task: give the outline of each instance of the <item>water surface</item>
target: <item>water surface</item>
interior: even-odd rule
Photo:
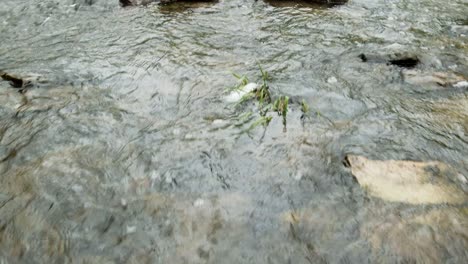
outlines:
[[[41,76],[41,82],[23,94],[0,81],[0,263],[465,263],[468,259],[468,205],[414,205],[385,201],[368,195],[342,164],[345,154],[363,155],[372,159],[437,160],[448,164],[468,177],[468,94],[466,89],[408,84],[402,80],[401,67],[378,62],[364,63],[357,57],[363,53],[382,57],[403,52],[418,56],[422,61],[417,70],[451,72],[467,76],[468,71],[467,2],[463,0],[442,1],[432,0],[355,0],[345,5],[326,8],[303,5],[271,5],[262,1],[222,0],[214,4],[120,8],[117,1],[2,0],[0,7],[0,69],[13,74]],[[259,63],[269,73],[273,96],[288,95],[291,99],[285,133],[280,117],[272,112],[273,120],[267,128],[248,129],[259,117],[255,101],[233,106],[223,100],[227,89],[237,82],[230,72],[245,74],[253,81],[260,81]],[[311,106],[310,116],[301,120],[300,103],[303,99]],[[466,192],[468,186],[454,177],[453,181]]]

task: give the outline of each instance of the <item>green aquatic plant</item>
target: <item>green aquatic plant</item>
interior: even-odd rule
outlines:
[[[238,83],[234,86],[229,89],[228,90],[228,91],[241,90],[249,83],[249,80],[247,76],[238,74],[233,72],[231,73],[238,81]]]
[[[305,125],[305,119],[309,117],[310,109],[309,105],[306,103],[304,99],[303,99],[301,103],[301,110],[302,114],[300,118],[303,126]]]
[[[260,64],[258,64],[260,72],[261,72],[261,74],[263,85],[268,86],[268,81],[271,79],[267,71],[264,71]]]
[[[272,109],[277,112],[279,116],[282,116],[283,122],[284,130],[286,130],[287,121],[287,117],[289,101],[289,97],[287,96],[281,96],[277,99],[276,99],[273,105]]]
[[[249,122],[253,119],[253,112],[251,111],[247,112],[246,112],[240,115],[235,119],[236,121],[234,125],[237,127],[240,127]]]
[[[304,99],[303,99],[301,103],[301,111],[303,114],[303,116],[305,116],[309,114],[310,108],[308,104],[306,103]]]
[[[266,103],[268,104],[271,103],[271,93],[270,93],[268,81],[269,81],[270,77],[267,71],[264,71],[260,64],[258,64],[261,75],[262,82],[260,86],[254,91],[255,93],[255,97],[260,104],[260,107],[263,107],[263,104]]]
[[[239,80],[240,80],[240,82],[244,85],[246,85],[249,81],[248,77],[244,75],[240,75],[236,73],[233,72],[232,75]]]
[[[287,114],[288,107],[289,101],[289,97],[287,96],[281,96],[277,99],[276,99],[273,105],[273,110],[275,111],[280,115],[286,116]]]
[[[252,123],[246,128],[242,130],[241,131],[238,135],[239,136],[243,134],[247,134],[250,138],[251,137],[250,132],[260,126],[263,126],[265,130],[266,128],[270,123],[273,117],[271,116],[260,116]],[[249,121],[252,120],[253,116],[252,115],[249,117]],[[266,130],[263,132],[265,133]]]
[[[260,118],[259,118],[253,123],[251,125],[247,130],[247,132],[251,131],[252,130],[261,125],[261,126],[266,127],[268,126],[272,119],[272,116],[260,116]]]
[[[239,105],[243,103],[252,99],[256,99],[259,103],[259,111],[262,112],[261,110],[264,108],[264,103],[269,104],[271,101],[271,94],[269,88],[268,81],[269,77],[268,73],[259,66],[261,74],[262,82],[259,86],[252,91],[245,94],[241,98],[236,104]],[[249,83],[249,79],[246,75],[242,75],[235,73],[231,73],[237,80],[238,78],[238,83],[233,87],[227,90],[230,91],[240,91],[244,89]]]
[[[267,127],[271,121],[273,117],[272,116],[268,116],[268,112],[275,111],[280,117],[281,115],[285,132],[286,130],[287,122],[287,118],[289,103],[289,97],[282,95],[277,98],[273,104],[272,101],[272,97],[269,84],[270,76],[267,71],[262,68],[260,64],[258,65],[261,75],[261,84],[251,91],[244,94],[236,104],[239,105],[251,100],[254,99],[258,102],[258,111],[260,118],[253,123],[247,130],[248,131],[252,130],[260,125]],[[240,81],[235,86],[229,90],[233,91],[238,90],[242,90],[245,86],[249,85],[249,79],[246,75],[242,75],[234,73],[231,74]],[[303,100],[303,109],[305,104]],[[307,107],[306,106],[308,112],[308,105]]]
[[[255,92],[255,98],[256,98],[262,107],[264,103],[265,103],[269,104],[271,101],[271,96],[268,85],[262,85],[261,87],[256,89]]]

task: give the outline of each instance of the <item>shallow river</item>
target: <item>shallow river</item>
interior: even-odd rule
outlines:
[[[116,0],[0,0],[0,70],[13,74],[35,77],[35,86],[21,93],[4,81],[0,82],[0,263],[468,263],[468,204],[415,204],[388,201],[374,197],[361,187],[343,162],[346,155],[355,154],[378,160],[400,160],[439,161],[448,164],[462,175],[468,176],[468,89],[409,83],[403,80],[402,68],[384,62],[387,56],[416,55],[421,62],[415,69],[468,75],[468,2],[464,0],[354,0],[344,5],[328,8],[304,4],[234,0],[224,0],[211,4],[133,7],[121,8]],[[228,89],[237,83],[231,72],[247,75],[251,81],[260,82],[259,65],[270,74],[271,96],[286,95],[290,97],[286,131],[276,112],[268,126],[254,126],[259,118],[256,101],[234,104],[224,100]],[[302,118],[301,101],[310,105],[310,112]],[[358,56],[363,53],[377,57],[364,63]],[[468,194],[468,183],[454,180],[464,192]]]

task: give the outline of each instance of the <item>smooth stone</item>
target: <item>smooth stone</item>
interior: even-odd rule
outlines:
[[[466,85],[466,80],[461,76],[457,74],[449,72],[438,72],[430,73],[413,70],[407,70],[402,72],[403,78],[405,82],[415,85],[436,85],[446,87],[451,85],[457,88],[463,88],[463,85]]]
[[[441,204],[445,203],[454,204],[460,204],[467,201],[468,196],[451,181],[448,180],[443,176],[459,174],[455,170],[446,164],[436,161],[424,162],[397,160],[371,160],[362,156],[348,155],[346,160],[359,184],[371,195],[387,201],[415,204]]]
[[[332,77],[328,78],[327,82],[330,84],[334,84],[338,82],[338,81],[335,77]]]

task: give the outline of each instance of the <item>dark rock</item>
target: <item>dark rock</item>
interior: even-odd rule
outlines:
[[[368,60],[366,55],[364,54],[360,54],[358,57],[360,58],[362,62],[367,62]]]
[[[385,63],[388,65],[394,65],[399,67],[404,68],[410,69],[415,67],[420,64],[420,60],[417,56],[413,55],[406,55],[396,54],[384,55],[362,54],[358,55],[358,57],[362,62],[377,63]]]
[[[25,83],[22,78],[17,77],[4,72],[1,72],[0,70],[0,75],[3,80],[8,81],[10,85],[14,88],[23,88],[23,86]]]
[[[418,58],[413,58],[409,57],[411,58],[406,58],[391,60],[388,62],[392,65],[395,65],[399,67],[406,68],[413,68],[417,66],[420,62]]]
[[[11,87],[16,88],[17,88],[19,92],[23,93],[27,91],[29,88],[36,87],[45,87],[48,83],[49,85],[49,80],[48,80],[43,76],[39,74],[27,74],[19,76],[18,75],[14,75],[4,72],[0,70],[0,75],[1,79],[0,80],[8,81]]]
[[[90,6],[94,4],[96,1],[97,0],[85,0],[84,2],[85,4]]]
[[[120,3],[122,7],[132,6],[147,5],[154,2],[161,2],[163,1],[153,0],[119,0]]]
[[[122,6],[124,7],[133,5],[131,1],[132,0],[119,0],[119,1],[121,5]]]

